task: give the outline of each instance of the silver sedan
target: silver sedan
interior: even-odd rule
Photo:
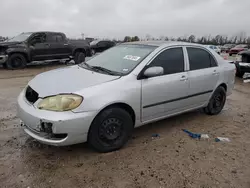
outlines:
[[[209,115],[216,115],[223,109],[227,95],[231,95],[234,84],[235,72],[235,65],[228,63],[215,52],[201,45],[188,43],[156,41],[124,43],[114,47],[79,65],[62,68],[43,73],[32,79],[18,97],[18,115],[22,121],[23,128],[26,133],[40,142],[51,145],[61,146],[87,142],[95,149],[100,152],[107,152],[119,149],[127,142],[134,128],[175,115],[201,108]]]

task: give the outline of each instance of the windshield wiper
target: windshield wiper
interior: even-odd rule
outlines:
[[[84,65],[89,69],[91,70],[95,70],[99,72],[100,71],[104,72],[110,75],[124,75],[121,73],[117,72],[107,69],[103,67],[97,66],[92,66],[85,62],[84,62],[80,64],[81,66]]]
[[[105,67],[95,66],[91,66],[92,69],[100,71],[107,73],[111,75],[120,75],[122,74],[117,72],[104,68]]]

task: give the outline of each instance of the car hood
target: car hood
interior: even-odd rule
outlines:
[[[85,88],[86,88],[107,82],[120,78],[120,76],[115,76],[103,74],[96,72],[91,71],[80,67],[76,65],[77,66],[73,66],[57,69],[43,73],[38,75],[33,79],[29,82],[29,86],[38,93],[41,98],[49,96],[54,95],[65,93],[73,93],[81,90]]]
[[[4,47],[11,46],[23,43],[21,42],[0,42],[0,46]]]

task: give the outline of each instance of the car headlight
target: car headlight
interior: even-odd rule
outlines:
[[[82,103],[83,99],[84,98],[78,95],[70,94],[60,94],[62,95],[58,95],[45,98],[38,104],[38,108],[42,110],[57,111],[61,112],[64,111],[68,111],[76,108]]]

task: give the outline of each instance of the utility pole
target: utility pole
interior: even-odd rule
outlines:
[[[84,39],[84,33],[81,33],[82,39]]]

